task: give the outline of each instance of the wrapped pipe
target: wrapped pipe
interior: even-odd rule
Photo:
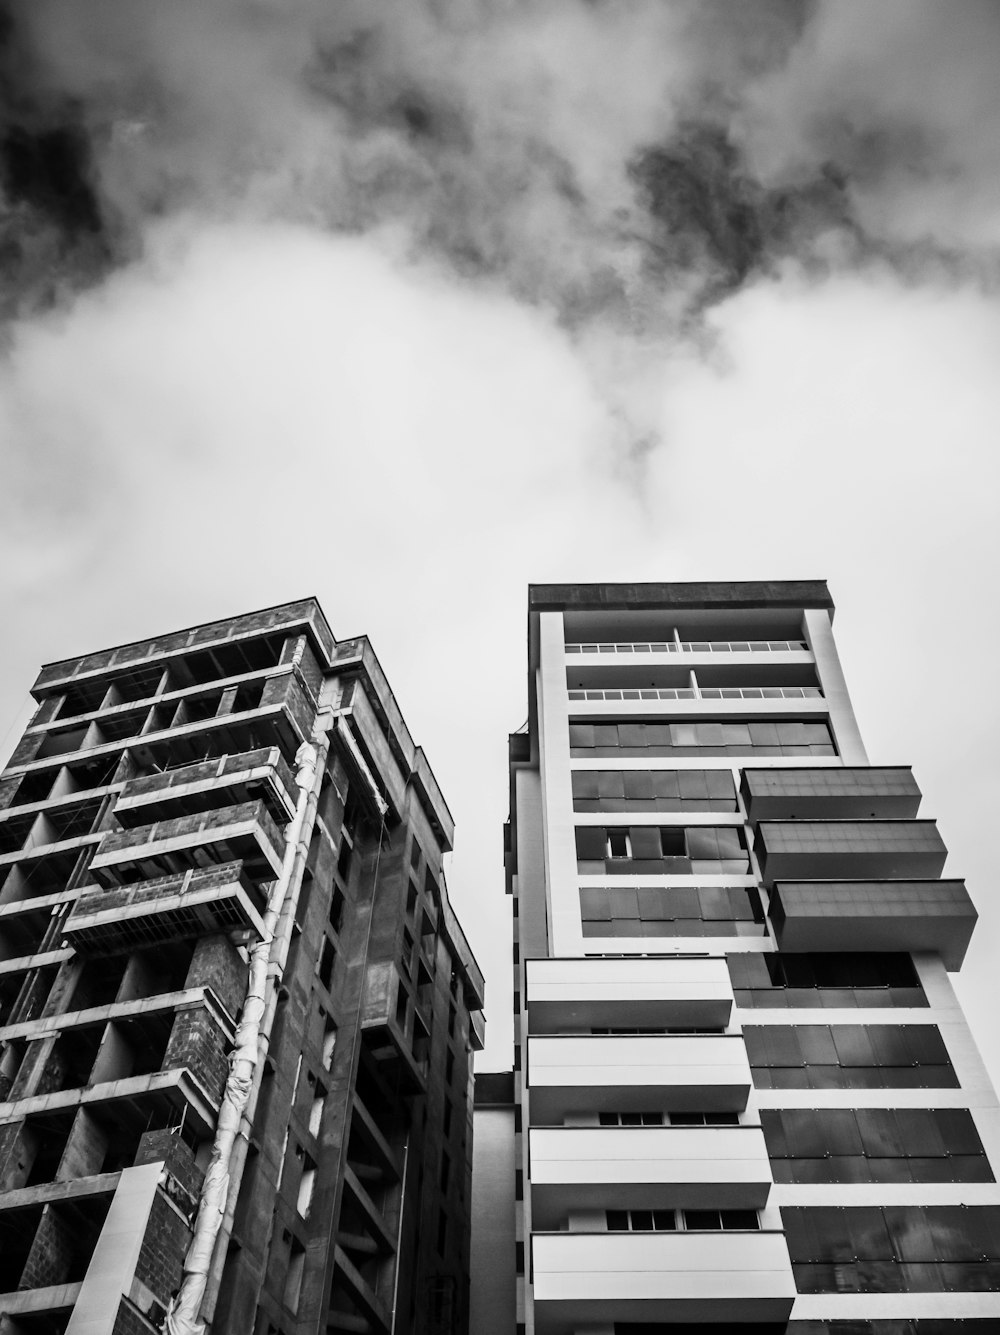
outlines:
[[[276,930],[295,880],[296,860],[304,842],[307,848],[311,832],[303,829],[312,796],[310,816],[314,819],[318,792],[330,743],[329,729],[332,721],[328,709],[313,729],[313,741],[301,744],[295,758],[298,793],[295,815],[286,830],[286,846],[281,871],[269,897],[264,919],[264,936],[250,951],[248,988],[237,1031],[208,1167],[201,1191],[192,1240],[184,1260],[182,1282],[167,1311],[163,1328],[166,1335],[205,1335],[207,1328],[200,1315],[216,1244],[228,1203],[233,1149],[249,1101],[257,1067],[266,1057],[273,1007],[268,1006],[267,985]]]

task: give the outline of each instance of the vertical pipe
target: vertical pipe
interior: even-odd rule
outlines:
[[[302,743],[296,755],[296,781],[299,791],[295,814],[286,832],[286,847],[281,872],[271,893],[264,920],[264,936],[250,951],[249,982],[222,1100],[208,1169],[203,1183],[193,1237],[184,1262],[182,1283],[168,1310],[163,1327],[167,1335],[204,1335],[206,1326],[199,1317],[222,1225],[238,1192],[243,1162],[233,1163],[234,1147],[267,1051],[275,1008],[276,984],[287,956],[290,925],[289,903],[295,901],[303,863],[303,843],[307,852],[330,738],[328,720],[323,728],[318,717],[313,728],[313,743]],[[312,797],[309,830],[305,825]]]

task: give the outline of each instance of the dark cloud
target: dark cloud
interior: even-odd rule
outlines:
[[[436,254],[461,274],[499,279],[519,296],[552,304],[571,322],[601,315],[633,324],[653,320],[656,302],[635,284],[662,280],[662,317],[726,294],[783,257],[814,258],[818,239],[843,232],[856,259],[861,241],[883,242],[876,214],[880,194],[949,169],[949,124],[933,135],[933,110],[892,100],[893,70],[915,56],[884,51],[893,26],[847,0],[834,18],[828,6],[757,2],[744,5],[561,2],[543,19],[523,5],[352,6],[293,0],[279,10],[246,0],[222,0],[210,10],[185,0],[160,8],[146,0],[103,0],[82,13],[74,0],[7,0],[1,152],[6,270],[30,303],[34,286],[52,287],[26,245],[20,272],[13,233],[31,235],[63,278],[92,278],[96,259],[131,253],[148,220],[175,209],[306,217],[323,227],[356,232],[400,224],[415,252]],[[886,56],[883,94],[858,66],[843,33]],[[947,14],[951,30],[996,24],[987,8],[963,0]],[[929,60],[957,39],[915,5]],[[834,95],[837,67],[848,64],[860,89],[850,104]],[[592,77],[603,51],[608,74]]]
[[[298,224],[326,235],[364,238],[378,248],[433,267],[449,281],[504,293],[553,315],[569,335],[615,420],[625,424],[622,456],[632,470],[656,442],[654,391],[639,382],[657,374],[653,355],[690,339],[704,351],[712,342],[706,314],[742,289],[792,270],[808,278],[875,268],[912,280],[991,276],[1000,244],[1000,99],[995,92],[996,11],[977,0],[957,0],[947,9],[924,0],[882,0],[877,14],[858,0],[743,0],[553,0],[549,3],[417,0],[403,8],[382,0],[214,0],[91,0],[6,0],[0,78],[0,265],[8,318],[48,309],[148,255],[151,235],[167,220],[192,237],[219,224]]]

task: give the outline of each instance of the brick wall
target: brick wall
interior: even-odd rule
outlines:
[[[18,1287],[20,1291],[57,1285],[65,1281],[75,1257],[76,1236],[72,1225],[50,1205],[45,1205]]]
[[[135,1273],[137,1279],[147,1286],[164,1306],[180,1285],[183,1259],[191,1238],[191,1230],[160,1189],[156,1191]]]
[[[164,1057],[161,1069],[168,1070],[187,1067],[214,1101],[220,1102],[228,1072],[227,1047],[223,1034],[205,1010],[194,1009],[179,1012],[173,1026]]]
[[[196,1202],[204,1177],[203,1170],[196,1165],[193,1150],[183,1141],[178,1133],[169,1129],[149,1130],[141,1137],[134,1162],[136,1166],[159,1161],[163,1161],[169,1174],[191,1201]],[[185,1203],[177,1199],[176,1204],[184,1210]]]
[[[113,1330],[113,1335],[158,1335],[158,1326],[148,1319],[127,1299],[123,1298],[117,1313]]]
[[[224,935],[200,938],[195,948],[185,983],[186,988],[210,986],[231,1016],[235,1019],[245,998],[248,976],[248,965],[242,958],[237,949]]]
[[[7,1191],[15,1189],[23,1185],[29,1173],[37,1151],[37,1137],[25,1122],[9,1123],[0,1128],[0,1191]]]

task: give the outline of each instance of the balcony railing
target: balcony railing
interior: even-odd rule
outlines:
[[[585,654],[686,653],[807,652],[808,646],[804,641],[772,640],[678,642],[673,640],[657,642],[634,642],[566,643],[565,648],[567,654]]]
[[[702,688],[638,688],[570,689],[567,696],[571,700],[601,700],[622,701],[645,700],[719,700],[738,699],[755,700],[778,699],[815,699],[824,697],[820,687],[786,687]]]

